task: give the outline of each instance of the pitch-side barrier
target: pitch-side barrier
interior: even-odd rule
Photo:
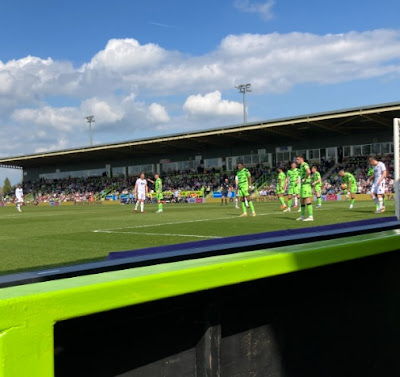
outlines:
[[[0,376],[14,377],[87,376],[238,376],[261,375],[289,376],[398,375],[397,354],[400,336],[399,271],[400,225],[395,217],[373,221],[346,223],[330,227],[319,227],[203,241],[152,249],[110,254],[109,260],[96,263],[38,272],[34,275],[14,274],[14,287],[11,277],[1,277],[3,286],[0,293]]]

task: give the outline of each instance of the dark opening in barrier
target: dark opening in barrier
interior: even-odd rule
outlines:
[[[142,377],[218,376],[227,377],[271,376],[278,377],[376,377],[400,375],[400,362],[398,356],[400,345],[400,281],[397,276],[400,266],[400,255],[397,251],[293,273],[147,303],[61,322],[55,325],[55,376]]]

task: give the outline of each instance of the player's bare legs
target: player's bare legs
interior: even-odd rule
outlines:
[[[138,209],[139,205],[140,205],[141,212],[143,213],[144,211],[144,201],[140,199],[139,198],[136,202],[134,212],[136,213]]]
[[[239,209],[238,201],[237,194],[235,197],[235,208],[238,209]]]
[[[386,210],[384,210],[383,201],[383,195],[378,194],[374,196],[374,201],[376,204],[376,209],[375,213],[382,213]]]

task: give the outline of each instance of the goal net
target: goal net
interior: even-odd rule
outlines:
[[[400,162],[400,157],[399,159],[400,151],[400,140],[399,142],[400,134],[400,118],[394,118],[393,125],[393,143],[394,151],[393,149],[394,155],[394,178],[395,200],[395,214],[400,221]]]

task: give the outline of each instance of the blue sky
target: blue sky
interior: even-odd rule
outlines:
[[[3,141],[0,156],[11,156],[88,145],[88,128],[83,117],[94,114],[93,140],[95,144],[236,124],[242,121],[241,97],[234,88],[237,84],[251,82],[254,91],[247,96],[249,122],[266,119],[382,103],[398,101],[400,65],[400,28],[397,23],[400,5],[397,1],[338,1],[229,0],[193,2],[185,0],[111,1],[16,0],[3,2],[0,17],[0,130]],[[20,175],[0,168],[0,186],[7,174],[15,184]]]

